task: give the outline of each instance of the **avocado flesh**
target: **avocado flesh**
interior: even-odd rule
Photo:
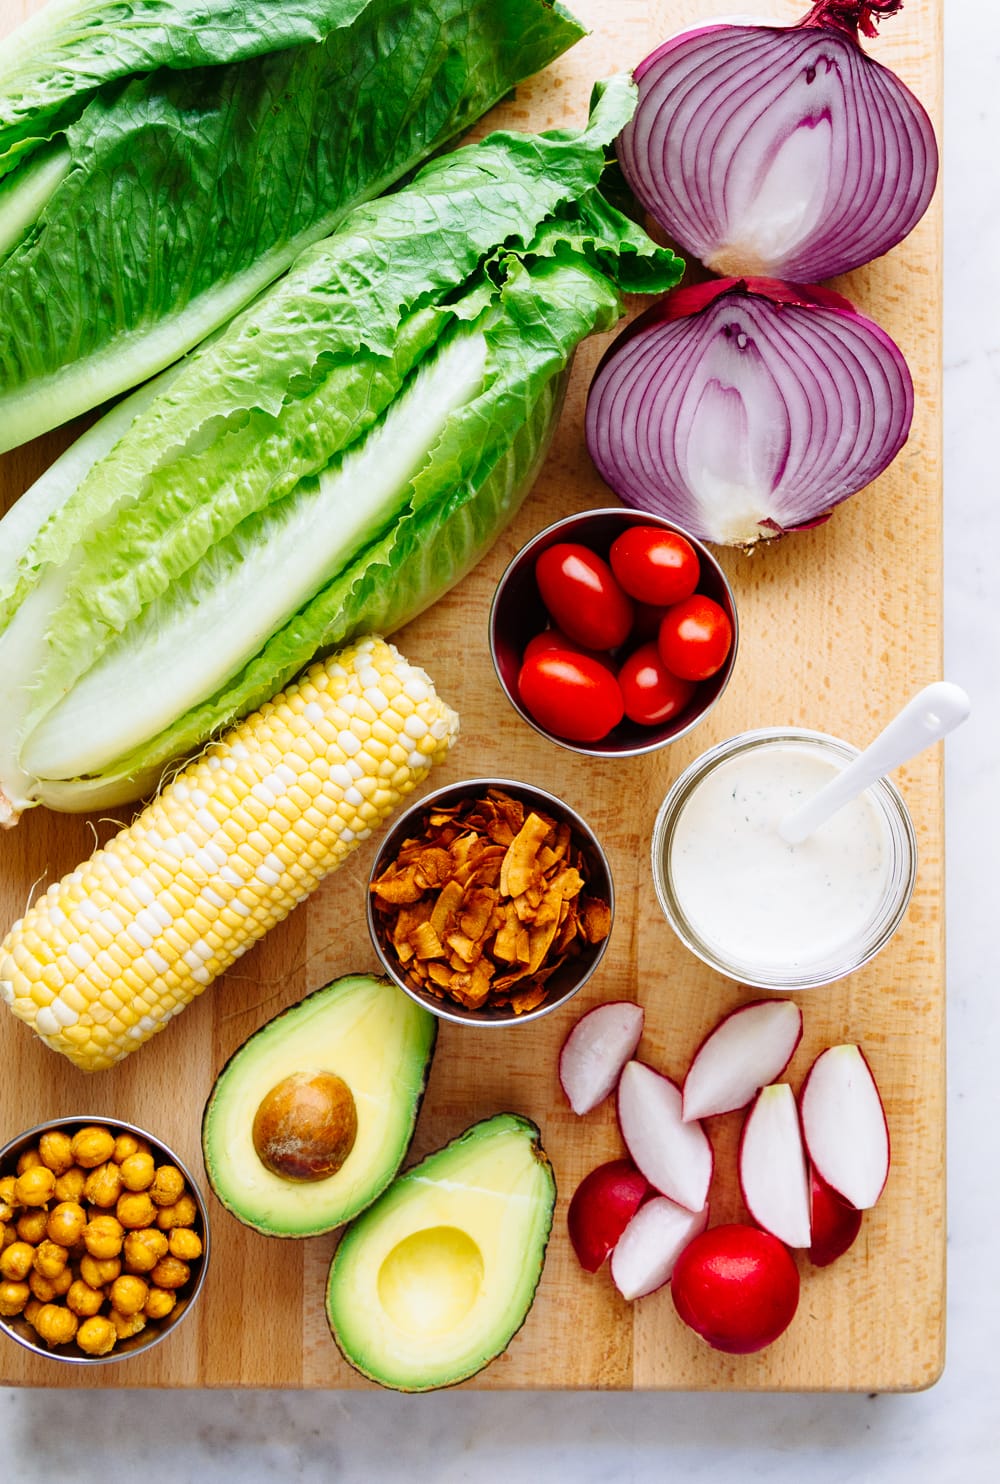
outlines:
[[[306,1237],[326,1232],[353,1217],[379,1195],[397,1172],[410,1143],[435,1044],[437,1019],[385,979],[366,974],[345,976],[320,989],[260,1028],[236,1051],[217,1078],[205,1110],[202,1128],[203,1155],[209,1182],[220,1202],[243,1223],[271,1236]],[[300,1071],[331,1071],[343,1078],[355,1098],[358,1135],[341,1169],[320,1181],[289,1181],[265,1168],[253,1145],[252,1131],[255,1113],[266,1094],[287,1076]]]
[[[424,1391],[456,1383],[474,1374],[505,1350],[530,1309],[541,1274],[555,1204],[555,1181],[536,1126],[526,1118],[504,1113],[474,1125],[454,1141],[403,1173],[345,1232],[331,1264],[327,1292],[327,1314],[334,1337],[346,1360],[363,1374],[385,1386],[404,1391]]]

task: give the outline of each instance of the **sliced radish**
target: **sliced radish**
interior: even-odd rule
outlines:
[[[802,1127],[808,1156],[822,1180],[859,1211],[875,1205],[886,1183],[890,1161],[889,1133],[882,1101],[870,1068],[858,1045],[844,1043],[821,1052],[809,1070],[800,1095]]]
[[[632,1300],[653,1292],[669,1281],[678,1258],[693,1237],[705,1229],[708,1219],[708,1206],[698,1213],[690,1211],[664,1196],[655,1196],[640,1206],[620,1237],[611,1254],[610,1272],[615,1285],[626,1299]]]
[[[591,1111],[613,1091],[623,1067],[636,1050],[643,1028],[644,1012],[641,1006],[628,1001],[617,1001],[600,1005],[580,1018],[565,1040],[559,1057],[559,1080],[573,1111],[581,1115]]]
[[[620,1159],[608,1162],[594,1169],[583,1179],[572,1197],[567,1214],[567,1221],[570,1240],[581,1266],[588,1272],[597,1272],[651,1190],[649,1183],[630,1159]]]
[[[850,1248],[859,1233],[864,1213],[848,1203],[821,1179],[814,1168],[810,1168],[811,1222],[812,1237],[808,1255],[813,1265],[823,1267],[829,1265]]]
[[[700,1123],[682,1121],[680,1090],[670,1079],[637,1060],[631,1060],[623,1068],[618,1086],[617,1111],[622,1137],[635,1164],[657,1190],[691,1211],[701,1211],[706,1204],[713,1167],[713,1147]]]
[[[790,1247],[809,1248],[811,1241],[809,1173],[794,1092],[788,1083],[775,1083],[761,1089],[747,1115],[742,1132],[738,1159],[739,1179],[744,1201],[751,1216],[756,1223]]]
[[[760,1087],[777,1081],[788,1064],[802,1036],[802,1012],[792,1001],[775,999],[751,1002],[731,1012],[710,1032],[694,1056],[683,1085],[683,1118],[687,1121],[732,1111],[746,1106]]]

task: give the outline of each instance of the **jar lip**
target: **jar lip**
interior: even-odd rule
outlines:
[[[865,790],[876,804],[889,832],[893,855],[883,908],[856,943],[813,969],[790,970],[727,959],[704,941],[687,920],[672,888],[668,856],[674,828],[694,788],[720,764],[757,747],[783,743],[804,743],[849,762],[861,751],[856,746],[830,734],[806,728],[781,726],[750,729],[721,741],[693,760],[671,785],[656,814],[651,839],[651,863],[654,887],[660,908],[679,940],[697,957],[713,969],[748,986],[768,990],[791,992],[828,985],[866,965],[889,942],[905,916],[916,880],[917,845],[913,822],[901,793],[889,778],[878,779]]]

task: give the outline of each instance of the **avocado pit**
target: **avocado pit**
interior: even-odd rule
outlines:
[[[342,1167],[354,1146],[358,1126],[355,1099],[349,1086],[334,1072],[313,1070],[292,1073],[273,1086],[259,1104],[253,1121],[252,1140],[256,1154],[268,1170],[283,1179],[295,1182],[312,1182],[327,1179]]]

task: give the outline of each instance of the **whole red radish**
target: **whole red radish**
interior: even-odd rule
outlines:
[[[782,1242],[763,1230],[740,1222],[713,1227],[693,1238],[676,1261],[670,1287],[678,1317],[717,1350],[733,1354],[748,1354],[767,1347],[785,1331],[795,1314],[799,1296],[799,1275],[794,1261]]]
[[[810,1261],[816,1266],[828,1266],[850,1248],[860,1231],[863,1217],[862,1211],[845,1201],[811,1167],[810,1175],[811,1230],[812,1236],[809,1252]]]
[[[617,1159],[595,1168],[582,1180],[570,1202],[567,1219],[570,1240],[581,1266],[588,1272],[596,1272],[607,1258],[644,1199],[652,1191],[649,1183],[629,1159]]]

